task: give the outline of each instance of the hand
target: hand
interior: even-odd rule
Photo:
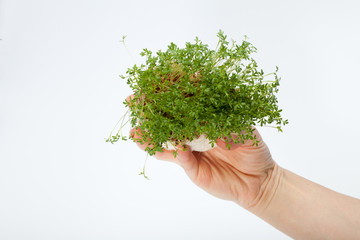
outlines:
[[[216,197],[233,201],[261,218],[283,232],[296,239],[360,239],[360,200],[338,193],[312,182],[278,166],[273,160],[268,148],[256,128],[254,133],[259,141],[258,146],[252,146],[252,140],[247,141],[243,144],[237,144],[231,143],[231,150],[226,149],[224,140],[218,138],[216,147],[206,152],[191,151],[186,145],[186,151],[178,150],[178,154],[175,159],[172,150],[164,150],[155,154],[157,159],[173,162],[183,167],[186,173],[194,183]],[[141,134],[140,130],[131,129],[130,134],[136,141]],[[148,143],[141,144],[137,142],[138,146],[144,150]]]
[[[186,151],[178,150],[178,154],[175,159],[173,155],[173,150],[164,150],[164,152],[156,152],[155,158],[168,161],[173,162],[183,167],[186,173],[194,183],[216,197],[233,201],[248,209],[254,206],[259,202],[267,182],[276,165],[272,158],[268,148],[256,129],[254,133],[259,141],[258,146],[252,146],[252,140],[245,141],[244,145],[231,143],[231,151],[225,147],[226,144],[224,140],[218,138],[216,147],[206,152],[199,152],[193,151],[187,146]],[[136,140],[141,135],[141,131],[132,129],[130,135]],[[137,143],[142,150],[146,149],[146,144]]]

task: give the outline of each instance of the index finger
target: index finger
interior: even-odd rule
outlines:
[[[156,152],[154,156],[156,159],[161,160],[172,162],[179,164],[178,160],[176,158],[175,159],[173,154],[174,150],[161,149],[164,151],[162,152]],[[138,147],[144,151],[145,151],[146,147],[150,146],[151,147],[153,146],[146,142],[143,144],[142,145],[138,140],[142,139],[141,137],[141,133],[142,133],[141,129],[132,128],[130,131],[130,135],[135,141]]]
[[[134,98],[134,94],[129,95],[126,99],[126,102],[128,102],[128,106],[132,105],[131,104],[131,100]]]

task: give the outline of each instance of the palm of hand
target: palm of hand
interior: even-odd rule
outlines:
[[[187,171],[189,176],[195,184],[202,188],[206,191],[215,196],[224,199],[234,201],[245,207],[250,207],[259,195],[261,188],[268,174],[269,170],[273,169],[275,163],[272,159],[271,155],[265,143],[261,139],[258,146],[252,146],[252,141],[245,142],[245,144],[231,147],[231,150],[226,149],[224,141],[218,140],[218,147],[206,152],[189,152],[196,160],[198,164],[197,172],[195,174]],[[192,158],[192,156],[187,157]]]

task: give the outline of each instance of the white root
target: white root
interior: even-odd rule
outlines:
[[[213,148],[210,143],[209,139],[207,139],[205,135],[201,134],[199,138],[195,139],[192,141],[186,141],[188,142],[184,143],[190,147],[192,151],[204,152],[216,147],[216,143],[215,142]],[[174,143],[173,143],[170,141],[167,142],[163,144],[163,148],[169,150],[176,150]]]

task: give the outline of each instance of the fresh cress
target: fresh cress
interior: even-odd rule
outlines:
[[[162,151],[167,144],[175,146],[184,145],[197,139],[201,136],[206,136],[208,143],[213,146],[219,138],[225,139],[229,150],[231,139],[236,143],[251,139],[255,145],[259,142],[252,133],[254,130],[253,126],[271,126],[282,132],[281,126],[287,124],[288,120],[282,118],[275,93],[277,93],[280,79],[277,74],[278,68],[273,72],[266,75],[251,56],[257,49],[245,38],[240,45],[233,41],[229,42],[224,32],[220,30],[217,35],[218,39],[217,47],[213,50],[196,37],[194,43],[187,42],[183,49],[171,42],[166,51],[159,50],[155,54],[144,48],[140,55],[146,58],[145,63],[128,68],[126,75],[121,76],[134,91],[134,95],[130,102],[124,101],[129,110],[120,120],[119,129],[114,135],[112,131],[106,141],[113,143],[120,139],[128,140],[121,132],[121,128],[128,122],[134,127],[142,130],[141,138],[131,140],[143,143],[149,143],[145,150],[151,155]],[[178,149],[175,147],[174,156],[176,157]]]

